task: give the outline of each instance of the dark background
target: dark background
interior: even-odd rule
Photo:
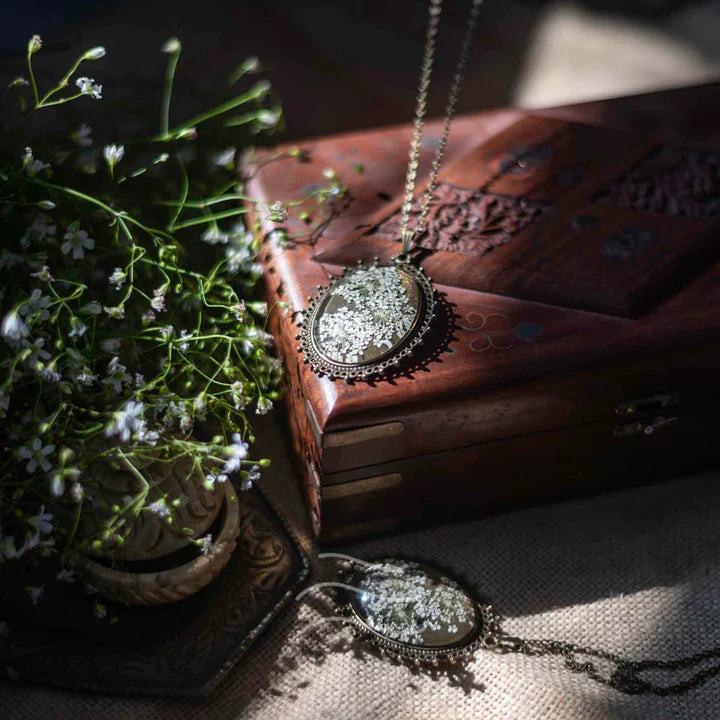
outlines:
[[[286,137],[293,138],[409,121],[412,113],[426,18],[426,0],[216,0],[163,2],[153,0],[7,0],[2,3],[0,33],[3,76],[22,72],[24,47],[31,34],[39,33],[46,43],[38,65],[59,70],[81,50],[102,43],[109,55],[85,71],[104,84],[106,98],[122,100],[126,113],[148,113],[148,102],[160,85],[166,59],[158,49],[173,34],[181,38],[184,47],[176,88],[184,107],[200,107],[223,88],[227,75],[247,55],[259,56],[286,106]],[[720,9],[718,3],[657,0],[558,2],[487,0],[482,10],[471,61],[459,109],[465,111],[516,103],[542,105],[704,80],[720,66]],[[442,114],[444,96],[469,8],[469,0],[445,0],[435,80],[429,110],[431,117]]]

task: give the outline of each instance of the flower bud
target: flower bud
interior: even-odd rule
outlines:
[[[53,202],[49,200],[42,200],[37,203],[38,206],[44,209],[51,210],[56,208],[56,204]]]
[[[35,34],[31,38],[28,43],[27,50],[30,55],[34,54],[41,48],[42,44],[42,40],[39,35]]]
[[[177,52],[181,49],[181,44],[178,38],[172,37],[165,42],[161,48],[162,52],[169,53],[171,54]]]
[[[85,52],[82,59],[89,60],[96,60],[101,58],[105,56],[106,52],[105,48],[101,46],[97,46]]]

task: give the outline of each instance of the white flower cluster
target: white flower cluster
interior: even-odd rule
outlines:
[[[371,349],[389,349],[404,337],[412,326],[416,312],[410,302],[399,271],[395,268],[386,266],[375,266],[356,270],[337,284],[329,293],[333,296],[341,296],[347,303],[333,312],[326,312],[320,316],[318,329],[319,341],[322,350],[332,360],[347,363],[359,363]]]
[[[16,540],[13,535],[3,535],[1,523],[0,526],[0,556],[9,559],[19,559],[28,551],[38,549],[43,555],[51,552],[55,543],[54,538],[45,536],[50,536],[53,531],[53,515],[45,512],[45,506],[41,505],[37,514],[28,518],[28,531],[22,544],[18,549]]]
[[[278,395],[280,365],[271,355],[272,338],[263,328],[267,305],[252,299],[252,287],[263,270],[257,261],[258,241],[238,219],[237,199],[244,194],[234,167],[242,149],[220,146],[218,156],[184,142],[177,155],[187,170],[187,204],[178,208],[168,177],[170,155],[164,144],[151,147],[94,133],[88,124],[73,125],[60,137],[62,124],[27,123],[21,144],[9,144],[1,158],[6,201],[3,212],[4,243],[0,250],[0,419],[4,442],[0,448],[0,560],[56,549],[65,563],[108,539],[100,535],[112,527],[111,539],[123,537],[125,517],[143,510],[171,519],[175,499],[137,493],[118,502],[100,482],[104,466],[115,469],[131,462],[138,472],[152,474],[147,461],[156,458],[169,463],[181,458],[202,464],[208,487],[233,480],[246,489],[259,477],[260,467],[248,460],[249,412],[268,413]],[[102,96],[102,85],[76,71],[81,63],[100,60],[106,49],[96,46],[86,51],[53,88],[38,87],[32,70],[10,83],[34,109]],[[170,137],[187,142],[197,134],[195,127],[167,128]],[[142,174],[149,195],[119,192]],[[217,429],[218,436],[208,440],[195,429],[200,422]],[[27,586],[32,603],[41,600],[44,585]],[[202,159],[210,162],[210,178],[195,176]],[[36,35],[28,45],[28,60],[43,47]],[[213,552],[211,536],[198,540],[201,553]],[[272,210],[281,218],[288,209],[279,203]],[[180,52],[175,39],[166,46],[172,53]],[[99,616],[104,615],[103,605],[95,604]]]
[[[365,621],[373,629],[389,639],[406,644],[421,646],[427,641],[426,633],[457,634],[461,625],[465,631],[476,624],[475,610],[472,600],[460,587],[448,578],[442,577],[438,581],[432,580],[416,562],[396,561],[392,563],[384,563],[369,567],[359,585],[363,592],[358,598],[366,614]]]

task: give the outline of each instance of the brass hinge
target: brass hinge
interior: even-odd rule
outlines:
[[[623,419],[615,426],[614,433],[615,437],[626,437],[641,434],[649,436],[679,420],[679,416],[669,410],[681,402],[676,392],[668,394],[659,394],[641,398],[620,404],[615,409],[615,414]]]

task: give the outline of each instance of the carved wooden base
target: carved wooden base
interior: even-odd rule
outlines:
[[[217,535],[212,535],[212,544],[206,554],[201,554],[195,545],[188,545],[188,549],[195,556],[188,560],[175,562],[173,554],[157,559],[158,569],[147,571],[135,571],[132,563],[127,567],[107,565],[90,558],[83,559],[78,569],[85,578],[104,595],[112,600],[130,605],[157,605],[171,603],[190,597],[209,584],[224,568],[235,548],[239,529],[239,512],[237,492],[231,482],[225,482],[224,506],[220,514]]]
[[[107,604],[107,619],[97,620],[91,611],[98,596],[88,595],[79,583],[48,582],[42,603],[32,606],[23,587],[39,583],[31,572],[10,571],[7,563],[0,567],[0,619],[8,623],[7,632],[0,633],[0,673],[30,681],[117,693],[177,695],[207,695],[284,606],[289,603],[308,574],[308,562],[286,524],[257,488],[238,494],[239,534],[236,547],[225,570],[203,590],[182,601],[158,607],[123,607]]]

